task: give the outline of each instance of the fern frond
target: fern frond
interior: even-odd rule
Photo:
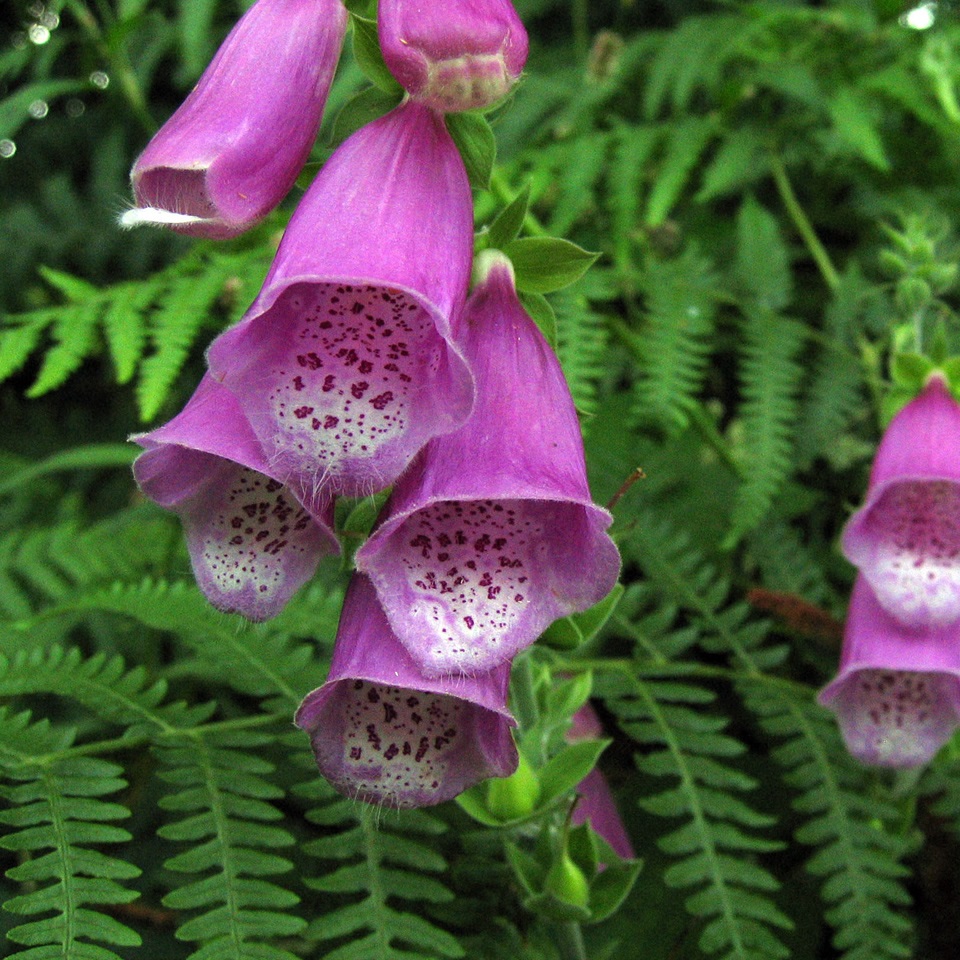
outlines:
[[[670,213],[687,183],[697,162],[717,133],[717,125],[712,117],[688,116],[669,125],[669,133],[666,138],[663,154],[647,200],[644,222],[649,227],[659,226]]]
[[[900,821],[896,807],[870,785],[870,774],[851,758],[841,743],[834,719],[807,696],[801,696],[787,684],[748,681],[740,685],[747,706],[758,716],[766,733],[787,741],[773,750],[773,758],[785,768],[785,781],[799,792],[792,805],[809,819],[796,832],[797,841],[818,848],[806,866],[815,875],[824,878],[820,894],[827,903],[826,919],[834,929],[833,943],[844,960],[900,960],[913,956],[912,925],[904,908],[912,902],[902,881],[911,871],[901,862],[911,849],[908,840],[893,831]]]
[[[727,762],[745,752],[744,745],[724,732],[728,721],[703,709],[714,697],[710,690],[674,678],[664,682],[646,678],[623,678],[619,695],[608,701],[625,732],[644,750],[635,760],[639,769],[655,778],[675,778],[676,782],[639,802],[644,809],[660,817],[683,818],[686,822],[658,841],[661,849],[680,860],[664,873],[666,884],[691,892],[686,901],[687,910],[703,922],[698,944],[705,953],[744,960],[790,956],[775,930],[791,928],[792,924],[771,899],[780,885],[769,871],[754,861],[757,854],[778,850],[783,845],[757,833],[775,823],[775,818],[759,813],[736,795],[753,789],[756,781]]]
[[[6,911],[28,917],[46,916],[19,924],[7,932],[8,939],[29,949],[12,954],[23,960],[64,957],[80,960],[118,960],[114,952],[97,944],[130,948],[142,944],[139,935],[116,919],[89,907],[129,903],[140,895],[119,883],[141,875],[138,867],[96,849],[100,845],[127,842],[132,836],[110,822],[130,816],[125,806],[102,799],[125,788],[121,766],[94,757],[55,757],[71,744],[72,732],[51,730],[46,724],[29,725],[29,714],[12,715],[0,710],[0,771],[6,782],[0,786],[0,794],[12,807],[0,812],[0,822],[13,830],[0,837],[0,847],[21,854],[23,861],[5,873],[9,878],[25,885],[22,893],[3,904]]]
[[[798,393],[804,370],[796,359],[806,339],[806,332],[802,324],[774,314],[765,309],[748,309],[745,327],[740,370],[743,401],[739,409],[743,436],[741,452],[744,478],[738,489],[725,546],[731,548],[764,518],[781,486],[793,467],[791,456],[799,411]]]
[[[588,298],[590,290],[603,283],[603,272],[595,268],[575,288],[561,291],[551,297],[557,320],[557,353],[576,407],[581,413],[590,414],[596,410],[599,381],[607,374],[606,363],[609,339],[609,333],[604,317],[593,309]]]
[[[176,812],[182,818],[159,829],[160,836],[188,847],[165,862],[166,869],[191,876],[162,900],[167,907],[199,912],[177,929],[177,938],[200,945],[189,957],[202,960],[294,960],[294,955],[270,941],[300,933],[307,922],[289,911],[300,901],[295,893],[265,878],[290,871],[292,862],[272,851],[293,846],[292,834],[272,822],[283,818],[273,802],[285,796],[282,788],[269,779],[275,767],[256,754],[273,745],[275,736],[262,730],[236,728],[168,739],[155,753],[167,768],[160,777],[175,788],[159,802],[162,808]]]
[[[303,851],[328,865],[329,873],[306,881],[308,886],[326,895],[343,895],[351,897],[312,922],[305,935],[313,941],[337,944],[323,955],[325,960],[434,960],[466,956],[457,939],[421,914],[411,912],[416,904],[449,902],[454,896],[437,877],[447,868],[443,857],[428,845],[430,839],[444,832],[447,826],[426,811],[411,810],[383,813],[340,796],[318,776],[296,791],[318,803],[306,817],[328,833],[306,844]]]
[[[270,252],[265,243],[240,250],[221,250],[212,245],[198,245],[185,258],[145,280],[129,281],[98,289],[76,278],[56,271],[44,271],[44,278],[69,302],[57,308],[47,307],[3,318],[0,339],[0,382],[15,374],[40,348],[44,355],[39,372],[27,395],[37,397],[62,385],[85,360],[101,355],[105,344],[114,364],[118,383],[127,383],[139,371],[137,395],[143,421],[156,416],[199,335],[212,325],[213,314],[226,313],[231,321],[246,307],[269,262]]]
[[[634,415],[640,423],[655,423],[671,433],[687,427],[689,409],[702,385],[707,369],[710,351],[709,337],[714,328],[716,279],[708,261],[691,249],[680,257],[667,261],[649,259],[639,280],[646,303],[644,327],[635,337],[638,374],[633,396]]]
[[[86,659],[78,649],[53,646],[48,648],[22,649],[9,656],[0,654],[0,696],[18,696],[50,694],[74,700],[105,721],[125,725],[125,736],[134,740],[146,730],[155,734],[172,733],[181,728],[190,728],[208,718],[216,707],[212,704],[189,706],[181,702],[162,704],[168,690],[166,680],[150,680],[144,667],[138,666],[128,670],[122,657],[98,653]]]

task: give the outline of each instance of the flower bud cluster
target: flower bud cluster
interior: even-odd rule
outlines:
[[[960,724],[960,408],[941,372],[931,373],[921,393],[896,416],[885,432],[872,467],[866,503],[850,519],[841,538],[845,555],[859,570],[850,605],[839,674],[822,692],[819,700],[836,712],[848,750],[865,763],[895,767],[913,767],[929,761]]]
[[[209,371],[184,410],[166,425],[134,439],[146,449],[133,468],[144,493],[181,516],[197,582],[215,606],[259,620],[275,615],[314,572],[321,556],[340,549],[333,527],[334,500],[394,489],[373,534],[356,555],[357,571],[347,591],[328,681],[304,699],[295,722],[309,733],[319,768],[337,787],[356,797],[396,807],[439,803],[487,776],[506,776],[518,765],[506,700],[511,659],[555,619],[594,605],[611,590],[619,573],[619,553],[606,532],[613,518],[591,501],[577,416],[557,358],[519,302],[509,259],[486,251],[471,295],[473,207],[466,171],[440,111],[484,106],[505,94],[524,65],[527,35],[507,0],[463,0],[428,3],[380,0],[380,34],[386,62],[411,94],[400,106],[356,132],[337,149],[300,200],[258,296],[239,323],[216,338],[207,354]],[[195,235],[227,237],[253,224],[285,194],[311,146],[347,21],[339,0],[259,0],[232,33],[190,97],[135,163],[133,178],[138,207],[130,222],[163,222]]]

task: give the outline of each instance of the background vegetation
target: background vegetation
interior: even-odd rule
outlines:
[[[293,200],[250,236],[220,245],[114,227],[128,196],[127,170],[151,132],[177,106],[245,5],[231,0],[71,0],[17,4],[0,37],[0,619],[0,898],[7,903],[0,925],[17,960],[211,960],[626,957],[954,960],[960,950],[960,753],[950,744],[927,770],[893,775],[851,761],[814,694],[833,673],[853,571],[837,552],[838,530],[861,497],[881,425],[915,385],[922,354],[958,352],[955,230],[960,210],[960,8],[944,1],[912,11],[898,0],[695,2],[671,0],[516,0],[533,42],[526,78],[510,103],[490,116],[498,151],[489,185],[476,190],[478,231],[529,186],[525,236],[560,235],[602,255],[582,281],[552,296],[559,353],[582,416],[594,496],[606,503],[639,466],[645,474],[616,502],[614,532],[624,558],[623,593],[608,619],[561,624],[514,668],[523,747],[542,765],[557,749],[566,720],[590,688],[612,741],[601,758],[644,867],[621,909],[557,921],[522,882],[522,868],[562,829],[563,797],[516,824],[484,825],[458,804],[399,815],[339,799],[316,774],[306,737],[290,725],[297,702],[324,679],[347,572],[329,563],[278,619],[255,627],[210,609],[193,584],[177,520],[137,497],[125,437],[176,413],[199,379],[208,340],[240,315],[255,294]],[[319,162],[374,98],[348,44],[314,157]]]

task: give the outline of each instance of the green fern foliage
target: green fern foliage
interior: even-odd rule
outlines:
[[[159,836],[186,847],[164,863],[168,871],[185,875],[185,882],[163,898],[166,907],[197,912],[177,929],[177,939],[201,944],[190,956],[198,960],[292,960],[293,954],[270,941],[300,933],[307,923],[291,911],[300,899],[290,890],[266,878],[291,871],[293,862],[273,851],[294,846],[294,836],[274,823],[283,817],[274,802],[284,797],[284,789],[269,779],[275,767],[257,753],[276,739],[269,731],[239,728],[169,738],[156,752],[165,769],[159,776],[174,788],[159,803],[179,819],[160,828]]]
[[[52,960],[63,956],[83,960],[118,960],[112,948],[140,946],[141,936],[119,921],[94,907],[126,904],[140,895],[121,883],[141,875],[138,867],[99,850],[99,846],[127,842],[132,835],[112,823],[130,816],[128,808],[105,799],[126,787],[120,765],[97,757],[69,755],[73,731],[55,731],[45,723],[30,725],[28,713],[12,714],[0,711],[0,770],[6,782],[0,785],[0,794],[11,806],[0,812],[0,822],[11,830],[0,837],[0,847],[18,853],[23,862],[7,871],[7,877],[23,885],[21,894],[6,901],[3,909],[29,919],[7,931],[8,939],[25,948],[11,955],[19,960]]]
[[[643,328],[632,337],[636,352],[638,378],[634,388],[634,415],[639,423],[654,423],[671,434],[687,426],[690,406],[695,403],[706,373],[712,344],[710,339],[716,316],[715,293],[716,280],[708,261],[691,249],[675,259],[660,261],[650,257],[639,280],[646,305]]]
[[[689,891],[685,907],[702,922],[698,945],[704,953],[742,960],[790,956],[775,930],[793,926],[771,898],[780,886],[769,871],[750,860],[751,856],[779,849],[781,844],[762,835],[775,819],[754,809],[736,795],[754,788],[755,781],[728,762],[746,752],[743,744],[724,732],[728,720],[703,710],[715,698],[712,692],[694,684],[677,680],[642,679],[625,684],[619,697],[611,702],[623,729],[643,751],[636,757],[639,770],[655,778],[671,778],[671,785],[639,801],[644,810],[659,816],[686,821],[659,841],[662,850],[679,860],[663,877],[668,885]]]
[[[912,901],[902,881],[910,872],[902,861],[912,848],[909,839],[897,833],[898,809],[877,784],[871,784],[869,774],[850,758],[840,741],[833,718],[788,683],[744,683],[746,703],[760,719],[765,731],[784,742],[773,751],[773,758],[784,767],[786,783],[799,792],[792,805],[808,819],[796,832],[797,841],[818,848],[806,866],[814,875],[824,878],[821,893],[827,907],[826,918],[835,931],[833,941],[844,960],[899,960],[914,956],[912,925],[904,910]]]
[[[799,323],[760,308],[748,310],[744,325],[742,355],[740,368],[742,401],[739,411],[742,426],[741,467],[743,476],[732,512],[726,546],[733,547],[748,532],[762,521],[793,465],[791,458],[799,409],[798,395],[803,373],[797,357],[806,339],[806,329]]]
[[[333,894],[339,902],[311,924],[306,937],[324,944],[323,960],[436,960],[466,956],[457,939],[424,915],[423,905],[449,903],[454,896],[437,876],[446,870],[446,862],[431,843],[447,829],[443,821],[424,811],[380,812],[337,795],[325,782],[316,777],[296,791],[316,803],[306,817],[325,834],[305,844],[304,852],[326,864],[322,875],[305,880],[309,887],[323,894],[325,904]]]
[[[100,289],[60,271],[44,270],[42,274],[64,304],[3,318],[0,330],[0,382],[18,372],[39,349],[44,353],[41,365],[27,394],[37,398],[63,385],[85,360],[100,356],[105,346],[114,364],[117,383],[127,383],[138,373],[136,395],[142,420],[151,421],[163,405],[187,357],[204,331],[214,331],[226,321],[235,320],[250,302],[269,260],[269,252],[259,245],[226,251],[202,244],[182,260],[144,280],[127,281]]]

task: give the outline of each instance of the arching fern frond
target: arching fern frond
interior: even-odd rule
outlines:
[[[761,522],[793,466],[791,457],[799,412],[798,393],[804,370],[796,359],[806,338],[805,328],[801,324],[760,308],[748,309],[743,332],[744,338],[740,370],[743,401],[739,409],[743,438],[740,450],[743,479],[737,493],[725,546],[731,549],[748,532]]]
[[[3,318],[0,330],[0,382],[18,372],[39,349],[44,350],[40,369],[27,395],[36,398],[61,386],[86,359],[101,355],[105,346],[113,361],[118,383],[126,383],[139,371],[137,397],[142,419],[147,422],[159,412],[180,369],[201,332],[237,318],[249,303],[266,268],[270,253],[266,245],[252,245],[240,249],[224,250],[202,243],[175,264],[143,280],[127,281],[100,289],[58,271],[44,270],[44,277],[66,303]]]
[[[130,833],[111,824],[130,815],[125,806],[102,799],[125,788],[121,766],[99,758],[61,755],[72,743],[73,731],[53,730],[44,723],[31,725],[27,713],[11,715],[0,710],[0,795],[12,806],[0,812],[0,822],[13,830],[0,837],[0,847],[21,854],[23,862],[7,871],[8,878],[23,884],[22,893],[3,904],[7,911],[27,917],[45,916],[19,924],[7,932],[8,939],[27,948],[11,955],[26,960],[61,957],[79,960],[117,960],[117,954],[100,944],[116,947],[140,946],[140,936],[124,924],[91,906],[124,905],[140,895],[118,882],[138,877],[141,871],[135,866],[96,848],[130,840]]]
[[[756,811],[736,795],[754,788],[755,780],[728,763],[747,749],[724,731],[728,720],[703,710],[714,698],[713,692],[680,679],[622,678],[618,695],[607,701],[620,719],[621,727],[644,751],[635,758],[639,769],[655,778],[675,778],[676,783],[640,801],[641,807],[660,817],[684,819],[685,823],[658,841],[664,851],[680,860],[663,875],[667,885],[691,891],[686,901],[687,910],[703,922],[698,943],[704,953],[742,960],[788,957],[789,952],[774,931],[793,926],[771,898],[780,885],[769,871],[754,861],[756,854],[777,850],[783,845],[758,833],[775,822],[774,818]]]
[[[820,894],[827,903],[826,920],[835,930],[833,942],[844,960],[900,960],[913,956],[912,925],[904,909],[912,901],[901,879],[910,874],[902,861],[911,848],[907,839],[894,832],[899,811],[870,780],[870,774],[852,759],[842,745],[833,718],[802,691],[786,683],[746,682],[740,685],[748,707],[759,717],[765,732],[785,741],[773,751],[773,758],[785,768],[785,781],[799,792],[792,805],[809,819],[795,832],[798,841],[818,848],[807,864],[808,871],[824,879]]]
[[[341,797],[323,780],[316,777],[296,791],[318,804],[307,813],[307,818],[325,831],[325,835],[306,844],[303,852],[324,862],[328,872],[305,883],[326,896],[337,895],[337,903],[310,924],[306,936],[315,941],[334,945],[323,953],[324,960],[434,960],[466,956],[456,937],[430,921],[416,905],[426,903],[447,903],[454,896],[437,877],[447,868],[443,857],[430,846],[430,840],[447,829],[443,823],[425,811],[382,812]]]
[[[272,942],[302,932],[307,922],[290,911],[300,900],[292,891],[266,879],[292,870],[292,862],[272,851],[293,846],[292,834],[272,822],[283,818],[273,802],[284,797],[284,789],[269,778],[275,766],[257,755],[276,741],[273,732],[237,727],[168,739],[155,753],[166,768],[159,776],[174,788],[159,804],[182,818],[158,829],[162,838],[186,845],[186,849],[166,861],[165,868],[188,877],[162,901],[171,909],[199,911],[177,929],[177,939],[199,944],[191,960],[294,960],[294,955]]]
[[[639,377],[634,386],[633,413],[639,423],[653,423],[672,433],[687,427],[689,409],[702,385],[706,373],[710,350],[709,338],[714,326],[716,278],[708,261],[689,248],[683,255],[672,260],[649,259],[640,278],[640,285],[645,301],[644,327],[633,337]]]

